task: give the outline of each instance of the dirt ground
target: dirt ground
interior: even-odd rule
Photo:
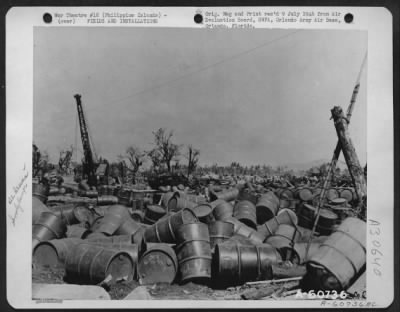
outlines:
[[[192,283],[188,283],[183,285],[175,284],[171,285],[167,284],[158,284],[146,286],[153,299],[158,300],[164,299],[173,300],[239,300],[241,299],[240,295],[250,289],[243,287],[231,287],[222,290],[218,289],[213,289],[207,286]],[[67,282],[64,279],[64,267],[53,267],[37,265],[33,267],[32,276],[32,283],[63,284]],[[136,281],[122,281],[115,284],[111,285],[109,289],[105,289],[113,300],[120,300],[124,298],[137,287],[141,285]]]

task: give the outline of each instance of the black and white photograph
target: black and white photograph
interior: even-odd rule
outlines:
[[[248,300],[286,298],[310,299],[309,291],[331,292],[332,296],[366,298],[365,261],[367,193],[366,117],[367,33],[362,31],[320,30],[221,30],[126,28],[38,28],[34,32],[33,174],[32,265],[33,297],[56,291],[78,292],[81,299],[109,297],[115,300],[123,299]]]
[[[393,103],[391,77],[391,17],[384,8],[275,8],[271,7],[195,8],[150,7],[122,8],[15,8],[7,14],[7,167],[7,300],[13,308],[311,308],[388,307],[394,296],[393,237]]]

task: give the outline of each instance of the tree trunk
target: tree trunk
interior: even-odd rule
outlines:
[[[367,189],[362,167],[361,166],[354,147],[348,130],[348,121],[345,117],[343,111],[341,107],[336,106],[331,110],[332,116],[336,130],[342,149],[344,157],[352,179],[353,184],[354,184],[359,203],[361,203],[363,198],[367,196]]]

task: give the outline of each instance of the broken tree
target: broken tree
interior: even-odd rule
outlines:
[[[345,160],[351,177],[355,188],[356,194],[360,204],[365,196],[366,198],[367,190],[366,183],[362,168],[358,158],[348,130],[348,121],[343,112],[342,108],[336,105],[331,111],[338,138],[340,142]]]

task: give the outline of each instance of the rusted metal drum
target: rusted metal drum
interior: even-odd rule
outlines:
[[[222,221],[231,218],[233,214],[233,206],[228,202],[224,200],[217,200],[210,203],[213,208],[213,215],[215,219],[215,220]]]
[[[295,193],[295,196],[299,199],[303,201],[308,201],[312,200],[313,196],[312,190],[310,188],[302,187],[303,188],[298,188]]]
[[[334,213],[338,216],[338,220],[337,223],[342,223],[340,222],[348,217],[354,216],[354,213],[351,207],[347,207],[347,200],[343,198],[339,198],[334,200],[333,200],[330,207]],[[343,202],[344,200],[344,204]]]
[[[337,198],[339,198],[339,194],[338,190],[334,188],[329,188],[331,189],[328,189],[326,193],[326,198],[329,200],[327,201],[331,201]]]
[[[366,223],[358,218],[346,218],[341,224],[334,233],[331,234],[320,246],[318,252],[313,255],[308,262],[308,264],[314,264],[318,266],[322,266],[330,274],[322,274],[322,276],[309,276],[309,280],[321,287],[317,289],[329,290],[332,289],[339,290],[343,290],[347,289],[351,282],[360,272],[365,267],[366,261]],[[337,281],[337,283],[328,283],[329,277],[333,276]]]
[[[308,253],[306,252],[307,247],[307,243],[303,242],[297,242],[299,243],[295,243],[294,248],[294,253],[293,251],[291,262],[297,264],[302,264],[308,261],[318,250],[320,246],[320,243],[311,243],[309,249]]]
[[[50,186],[48,193],[48,196],[58,195],[60,192],[59,193],[59,188],[54,186]]]
[[[272,192],[267,192],[260,197],[256,205],[257,224],[263,224],[270,219],[274,217],[277,213],[279,209],[279,206],[280,202],[278,197]]]
[[[133,199],[132,202],[132,209],[135,210],[140,210],[142,211],[144,209],[145,203],[144,201],[146,200],[147,202],[148,198],[143,198],[145,199]],[[145,205],[152,205],[152,203],[148,203]]]
[[[298,225],[308,229],[312,229],[313,227],[315,217],[314,216],[316,209],[316,208],[309,204],[303,203],[298,206],[296,213],[298,217]]]
[[[142,242],[139,244],[134,244],[120,241],[108,242],[102,242],[98,240],[94,240],[92,241],[88,241],[87,243],[103,247],[109,249],[113,249],[113,250],[126,252],[130,257],[133,264],[133,270],[132,275],[127,279],[131,278],[129,279],[131,280],[137,276],[136,274],[137,270],[137,265],[142,254],[142,250],[144,245]]]
[[[233,217],[234,217],[251,228],[256,229],[257,225],[257,222],[256,207],[252,202],[245,200],[237,203],[234,207],[233,213]]]
[[[340,197],[346,199],[349,203],[356,199],[355,193],[354,193],[353,189],[349,188],[342,188],[339,193]]]
[[[346,206],[348,201],[344,198],[338,198],[331,200],[329,203],[330,205],[335,206],[344,207]]]
[[[130,215],[129,211],[126,206],[120,205],[112,205],[108,207],[105,216],[108,214],[112,214],[118,216],[125,219],[130,217]]]
[[[124,219],[117,215],[111,214],[107,214],[103,217],[98,217],[94,223],[92,225],[90,229],[92,232],[96,232],[103,233],[107,235],[113,235],[120,226],[125,219]]]
[[[195,214],[199,220],[200,221],[204,223],[208,224],[214,221],[215,220],[213,215],[212,212],[213,210],[210,204],[206,203],[204,203],[199,205],[198,205],[192,209]]]
[[[95,232],[91,232],[90,230],[90,232],[86,237],[85,239],[87,240],[100,239],[108,238],[111,237],[103,233]]]
[[[300,239],[301,235],[297,228],[291,225],[285,224],[280,224],[274,235],[268,237],[264,242],[270,244],[278,249],[282,257],[282,259],[287,260],[291,258],[293,246]]]
[[[294,195],[292,190],[286,188],[282,188],[280,189],[279,189],[275,192],[278,198],[281,199],[287,199],[289,200],[294,198]]]
[[[210,239],[207,225],[200,223],[187,223],[180,226],[176,232],[177,238],[177,243],[176,252],[179,264],[180,280],[183,284],[190,281],[197,283],[207,283],[211,277],[211,262],[212,258],[211,254]]]
[[[131,206],[132,194],[132,190],[128,188],[121,188],[118,192],[118,203],[121,205],[127,206]]]
[[[262,243],[256,244],[255,244],[249,239],[241,235],[237,234],[233,234],[230,238],[218,244],[227,245],[246,245],[244,246],[253,245],[258,245]]]
[[[212,190],[209,191],[211,200],[213,201],[217,199],[221,199],[226,201],[229,202],[235,200],[239,196],[240,190],[237,188],[231,188],[231,189],[220,192],[215,192]]]
[[[288,199],[280,199],[279,204],[279,208],[290,208],[292,205],[292,200]]]
[[[144,214],[146,214],[142,211],[140,210],[136,210],[132,212],[131,217],[134,221],[141,223],[144,222]]]
[[[34,249],[39,242],[46,241],[53,239],[59,239],[63,237],[66,231],[66,225],[62,218],[58,217],[58,216],[51,212],[42,212],[40,216],[37,221],[33,224],[32,229],[32,249]]]
[[[134,274],[134,265],[129,254],[127,252],[119,251],[93,244],[77,244],[68,255],[66,259],[65,269],[68,280],[75,281],[79,283],[97,284],[107,279],[108,285],[122,279],[131,280]]]
[[[49,193],[49,191],[50,187],[41,183],[37,183],[33,182],[32,185],[32,193],[33,197],[35,197],[45,204],[46,204]]]
[[[143,239],[145,228],[142,224],[135,221],[131,219],[129,219],[124,222],[121,225],[116,231],[114,234],[117,235],[130,235],[133,243],[140,243]]]
[[[117,244],[133,244],[132,237],[131,235],[122,235],[106,236],[102,235],[98,236],[90,235],[91,236],[87,238],[87,241],[92,242],[100,243]]]
[[[101,206],[114,205],[118,204],[119,200],[118,197],[111,195],[102,195],[97,198],[97,205]]]
[[[149,224],[153,224],[155,223],[166,214],[166,210],[161,206],[157,205],[148,205],[144,215],[144,223]]]
[[[137,271],[138,278],[141,285],[151,285],[157,283],[165,283],[170,284],[174,281],[178,271],[178,261],[174,250],[167,244],[152,244],[143,254],[138,262]]]
[[[92,211],[86,206],[81,205],[77,205],[74,209],[74,214],[75,218],[80,222],[78,223],[88,223],[90,224],[94,221],[95,217]]]
[[[188,199],[180,197],[177,197],[176,200],[176,210],[171,210],[169,206],[169,211],[179,211],[182,209],[187,208],[191,209],[195,208],[198,204],[195,202],[193,202]]]
[[[316,187],[312,189],[312,191],[313,195],[317,195],[321,194],[322,190],[322,188],[320,187]]]
[[[223,242],[227,240],[234,235],[234,226],[232,223],[224,221],[215,221],[213,222],[208,224],[208,225],[210,240],[211,249],[213,250],[216,244],[222,243]]]
[[[193,194],[189,194],[181,192],[179,192],[180,194],[179,198],[184,198],[190,201],[198,204],[202,204],[207,202],[206,198],[202,196],[200,196]]]
[[[282,261],[281,258],[277,250],[272,246],[268,244],[264,244],[256,246],[230,245],[226,244],[218,244],[215,248],[215,252],[212,265],[213,280],[217,281],[218,285],[224,286],[241,284],[248,281],[265,280],[272,279],[273,275],[272,268],[272,264]]]
[[[93,198],[97,198],[98,196],[98,192],[95,190],[89,190],[85,191],[81,191],[80,193],[80,196],[84,197]]]
[[[61,205],[53,206],[52,209],[53,213],[60,217],[61,218],[65,221],[67,225],[70,225],[80,223],[80,222],[75,216],[74,212],[75,204],[65,204]]]
[[[73,224],[75,225],[71,225],[67,226],[67,230],[66,234],[67,238],[85,239],[91,232],[84,224]]]
[[[249,227],[235,218],[231,218],[224,221],[234,224],[234,234],[237,234],[247,238],[248,239],[253,243],[251,244],[262,244],[264,240],[264,235],[261,234],[256,231],[252,228]]]
[[[79,183],[79,188],[83,190],[88,191],[90,190],[90,186],[88,185],[87,181],[83,180]]]
[[[34,224],[39,218],[42,212],[50,212],[50,209],[39,199],[35,197],[32,197],[32,224]]]
[[[177,211],[177,207],[176,209],[177,203],[177,198],[181,197],[179,192],[167,192],[162,195],[161,200],[162,206],[168,210],[169,211]]]
[[[33,263],[38,264],[52,266],[64,265],[68,254],[72,251],[75,245],[83,242],[83,240],[75,238],[67,238],[63,239],[57,239],[38,243],[33,252]]]
[[[282,209],[278,214],[278,215],[269,220],[262,225],[257,226],[257,232],[261,234],[263,234],[265,239],[275,233],[281,223],[282,224],[297,225],[298,219],[295,213],[291,210],[287,209]]]
[[[188,223],[198,222],[198,219],[192,210],[186,208],[168,217],[158,221],[153,225],[147,228],[144,233],[144,238],[146,242],[165,243],[176,243],[176,232],[181,225]]]
[[[319,217],[318,222],[316,229],[321,235],[330,235],[334,229],[338,221],[338,217],[337,214],[330,210],[329,209],[321,208],[319,213]]]

